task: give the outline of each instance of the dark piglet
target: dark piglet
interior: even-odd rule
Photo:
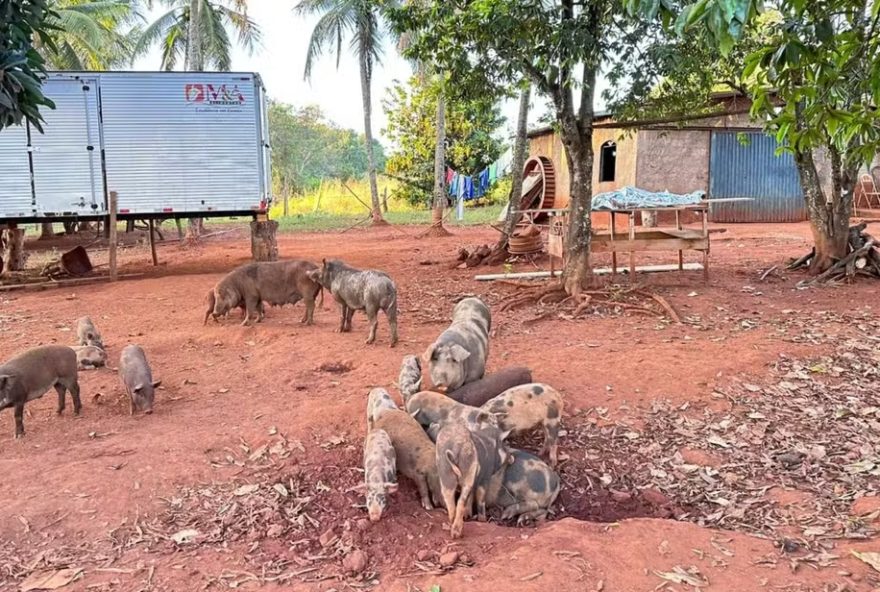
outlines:
[[[154,391],[162,382],[153,380],[152,373],[144,351],[139,345],[128,345],[122,351],[120,358],[118,370],[120,378],[130,399],[130,414],[133,415],[136,409],[142,410],[146,414],[152,414],[155,395]]]
[[[391,348],[398,343],[398,313],[396,285],[388,275],[380,271],[355,269],[338,260],[325,260],[321,272],[310,272],[310,277],[329,290],[341,307],[342,314],[339,332],[349,332],[354,311],[364,310],[370,323],[370,330],[366,343],[371,344],[375,341],[378,323],[378,311],[384,311],[389,323],[391,335]]]
[[[212,316],[215,320],[237,307],[245,310],[245,316],[242,324],[247,325],[253,322],[260,322],[265,316],[263,302],[277,306],[296,303],[303,299],[306,309],[300,322],[312,325],[316,298],[319,294],[323,295],[321,286],[310,277],[309,272],[318,269],[316,265],[307,261],[297,260],[251,263],[237,268],[225,276],[208,294],[204,324]]]
[[[73,349],[65,346],[51,345],[30,349],[9,360],[0,367],[0,410],[10,407],[14,408],[15,438],[21,438],[25,433],[23,422],[24,403],[39,398],[53,386],[58,394],[57,414],[61,414],[65,408],[65,394],[69,389],[74,406],[74,414],[79,415],[81,408],[80,391],[77,378],[77,356]]]
[[[476,381],[468,383],[463,386],[448,393],[447,396],[461,403],[476,407],[480,407],[491,399],[512,387],[533,382],[530,369],[523,367],[509,367],[486,376]]]

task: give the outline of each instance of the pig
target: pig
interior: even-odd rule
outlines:
[[[14,408],[15,440],[25,436],[23,417],[25,403],[41,397],[53,386],[58,394],[57,415],[65,410],[65,392],[69,391],[73,402],[75,415],[79,415],[81,410],[80,388],[78,383],[77,364],[77,355],[71,347],[57,345],[47,345],[30,349],[12,358],[0,366],[0,410],[10,407]]]
[[[398,379],[398,386],[405,405],[408,399],[421,390],[421,384],[422,380],[421,373],[421,364],[418,357],[414,355],[408,355],[403,358],[400,373]]]
[[[144,351],[140,346],[132,344],[125,347],[120,356],[118,371],[120,378],[129,397],[130,405],[130,415],[133,415],[136,409],[143,410],[146,415],[152,414],[155,394],[153,390],[160,385],[162,381],[153,381],[152,373]]]
[[[510,367],[485,376],[478,380],[466,384],[459,388],[447,393],[450,398],[464,404],[479,407],[491,399],[512,387],[533,382],[529,368],[519,367]]]
[[[504,470],[493,475],[486,492],[487,505],[502,509],[502,520],[508,520],[516,517],[519,523],[528,519],[543,520],[560,492],[560,479],[558,474],[536,456],[520,450],[511,450],[512,460]]]
[[[323,302],[323,294],[321,285],[313,280],[309,273],[318,269],[316,265],[308,261],[296,260],[251,263],[239,267],[228,274],[208,293],[204,325],[212,317],[216,320],[236,307],[245,309],[245,316],[241,324],[246,325],[262,321],[265,315],[263,302],[279,306],[287,304],[295,304],[300,300],[304,301],[306,309],[300,322],[309,325],[313,324],[313,320],[316,298],[320,294]]]
[[[358,270],[348,266],[340,260],[324,260],[320,272],[314,271],[310,272],[310,277],[329,290],[341,307],[342,314],[339,332],[349,332],[354,311],[364,310],[370,323],[370,331],[365,344],[371,344],[375,341],[378,323],[378,311],[383,310],[388,320],[391,334],[390,344],[392,348],[398,343],[398,310],[396,285],[388,275],[381,271],[369,270]]]
[[[86,345],[82,346],[76,346],[72,348],[76,354],[78,366],[79,370],[90,369],[106,365],[107,355],[105,351],[101,348],[93,345]]]
[[[100,334],[89,317],[85,316],[77,320],[77,332],[78,344],[81,346],[85,346],[89,345],[98,347],[104,350],[104,345]]]
[[[373,388],[368,395],[367,408],[367,422],[368,430],[372,429],[376,419],[387,409],[398,409],[397,405],[391,397],[387,390],[383,388]]]
[[[472,506],[476,503],[478,520],[486,521],[486,492],[495,474],[502,471],[510,459],[509,453],[502,443],[507,434],[502,434],[498,429],[490,426],[476,430],[469,430],[463,423],[451,422],[444,425],[437,436],[436,461],[442,494],[450,523],[452,539],[460,537],[463,529],[463,522],[471,512]],[[456,490],[459,494],[457,500]]]
[[[374,423],[374,430],[384,430],[390,438],[396,454],[397,470],[417,485],[422,506],[427,510],[433,509],[432,500],[439,505],[442,499],[435,457],[435,446],[414,419],[405,411],[398,409],[388,409],[383,412]]]
[[[452,391],[468,383],[483,378],[489,350],[489,333],[491,326],[491,315],[488,307],[480,298],[470,297],[462,300],[453,307],[452,324],[428,348],[423,355],[423,359],[428,365],[428,374],[435,391],[442,392]]]
[[[371,522],[378,522],[383,512],[387,507],[387,495],[396,492],[398,488],[397,478],[396,455],[392,442],[387,432],[381,429],[369,431],[365,442],[363,459],[364,465],[366,497],[366,504],[369,518]]]
[[[510,430],[514,432],[523,432],[538,426],[543,426],[545,437],[540,455],[548,454],[551,466],[556,466],[558,459],[557,442],[560,422],[564,404],[560,393],[546,384],[532,383],[511,388],[484,404],[480,409],[492,414],[501,430]]]
[[[421,425],[427,429],[434,423],[441,427],[448,423],[461,423],[470,429],[477,429],[485,425],[497,425],[497,421],[492,414],[482,409],[461,404],[442,394],[430,391],[422,391],[410,397],[406,404],[406,411]]]

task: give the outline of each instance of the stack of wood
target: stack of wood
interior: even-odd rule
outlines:
[[[848,239],[848,254],[815,278],[812,282],[816,283],[851,279],[858,275],[876,278],[880,278],[880,242],[865,231],[867,227],[867,223],[863,222],[857,225],[850,227]],[[787,266],[787,270],[795,270],[801,268],[809,267],[815,255],[815,247],[807,254],[794,260]]]

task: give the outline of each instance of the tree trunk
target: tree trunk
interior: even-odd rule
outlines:
[[[278,226],[278,222],[273,220],[259,221],[255,220],[250,223],[251,231],[251,238],[252,254],[254,261],[276,261],[278,258],[278,250],[276,236]]]
[[[519,208],[522,195],[523,177],[523,171],[526,159],[528,145],[527,128],[531,87],[527,86],[521,92],[511,172],[512,176],[512,184],[508,202],[508,210],[501,236],[493,249],[493,256],[489,257],[494,260],[501,251],[506,251],[509,239],[512,234],[519,219],[519,215],[515,214],[515,210]]]
[[[446,139],[445,118],[445,97],[442,89],[438,95],[436,121],[437,134],[435,148],[432,224],[426,234],[436,236],[446,236],[450,234],[443,226],[444,211],[447,199],[445,181],[445,143]]]
[[[41,225],[41,232],[39,240],[46,240],[54,238],[54,228],[53,223],[49,222],[42,222]]]
[[[2,260],[2,276],[11,272],[24,270],[26,261],[24,245],[25,233],[24,229],[18,228],[16,224],[9,224],[7,228],[2,231],[2,255],[0,255],[0,260]]]
[[[366,146],[371,203],[372,225],[383,225],[387,224],[382,215],[376,177],[376,168],[371,121],[372,106],[371,101],[371,81],[372,67],[369,49],[361,46],[359,53],[361,85],[364,121],[364,131]]]
[[[186,49],[184,71],[204,71],[204,64],[202,29],[202,19],[206,16],[202,10],[202,0],[190,0],[190,11],[187,32]],[[203,219],[199,218],[190,218],[187,228],[186,239],[190,242],[197,242],[204,230]]]
[[[560,89],[554,98],[560,129],[560,134],[571,176],[568,234],[566,244],[566,261],[562,276],[565,292],[576,297],[591,281],[590,252],[591,226],[592,178],[594,156],[592,143],[593,127],[593,103],[596,75],[595,67],[584,65],[581,104],[576,115],[571,87]]]

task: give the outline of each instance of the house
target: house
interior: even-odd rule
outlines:
[[[776,154],[777,144],[775,138],[764,134],[760,126],[749,117],[750,101],[735,93],[715,93],[712,99],[716,109],[709,114],[684,117],[685,121],[655,120],[618,124],[606,113],[597,113],[594,118],[593,148],[594,152],[593,195],[630,185],[651,191],[686,193],[703,190],[709,198],[749,197],[753,200],[711,204],[710,220],[717,222],[789,222],[806,220],[807,216],[796,167],[790,153]],[[533,130],[529,135],[529,157],[547,157],[552,164],[556,191],[553,207],[565,207],[569,202],[570,175],[560,137],[552,127]],[[824,160],[819,163],[821,177],[830,179],[829,164]],[[593,214],[599,224],[602,216]]]

